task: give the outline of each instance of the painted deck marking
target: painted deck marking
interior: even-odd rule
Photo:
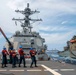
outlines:
[[[25,70],[8,70],[11,71],[17,71],[20,72]]]
[[[44,65],[41,65],[41,66],[50,72],[55,75],[61,75],[61,74],[48,67]]]
[[[74,71],[76,69],[59,69],[62,71]]]
[[[58,71],[58,69],[53,69],[54,71]],[[48,71],[46,68],[44,71]]]
[[[46,69],[44,69],[44,71],[49,71]]]
[[[31,70],[33,69],[29,70],[26,71],[42,71],[39,69],[36,70],[36,69]]]
[[[54,71],[58,71],[58,69],[53,69]]]
[[[1,71],[8,71],[6,70],[0,70]]]

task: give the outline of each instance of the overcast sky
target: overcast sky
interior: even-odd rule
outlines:
[[[32,10],[36,10],[35,9],[40,11],[40,13],[38,14],[33,15],[34,17],[32,18],[42,18],[43,20],[42,22],[38,22],[34,24],[33,25],[34,29],[33,27],[33,31],[35,31],[39,32],[42,37],[45,38],[46,42],[47,45],[49,50],[54,49],[63,50],[63,47],[66,46],[66,42],[71,39],[73,35],[76,35],[76,0],[1,0],[0,3],[0,26],[8,37],[9,38],[14,34],[16,30],[21,30],[20,24],[18,23],[20,25],[16,26],[15,24],[12,20],[13,17],[17,18],[19,17],[23,17],[23,15],[21,14],[15,13],[14,10],[19,9],[21,10],[25,8],[27,3],[30,3],[30,7]],[[5,42],[5,40],[1,33],[0,34],[0,51],[3,47]]]

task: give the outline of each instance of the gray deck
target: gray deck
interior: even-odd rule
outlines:
[[[27,68],[24,68],[22,64],[20,68],[19,67],[13,68],[12,69],[10,64],[6,65],[9,67],[5,68],[0,68],[0,75],[76,75],[76,65],[67,64],[65,63],[61,63],[53,61],[38,61],[37,64],[38,62],[38,67],[36,67],[30,68],[30,60],[28,60],[26,61],[27,65],[26,63]],[[18,65],[17,64],[17,66],[18,66]],[[34,66],[34,65],[33,64],[33,66]]]

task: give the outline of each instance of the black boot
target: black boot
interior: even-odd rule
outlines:
[[[8,67],[6,65],[6,63],[4,67]]]
[[[35,67],[38,67],[36,64]]]
[[[19,67],[22,67],[20,65],[19,63]]]

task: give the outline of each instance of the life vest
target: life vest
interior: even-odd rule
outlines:
[[[2,50],[2,54],[4,55],[8,55],[8,54],[7,50]]]
[[[16,52],[12,52],[12,57],[16,57]]]
[[[30,54],[31,56],[35,56],[36,55],[36,51],[32,50],[30,50]]]
[[[20,55],[24,55],[25,54],[23,50],[21,49],[18,50],[19,54]]]

